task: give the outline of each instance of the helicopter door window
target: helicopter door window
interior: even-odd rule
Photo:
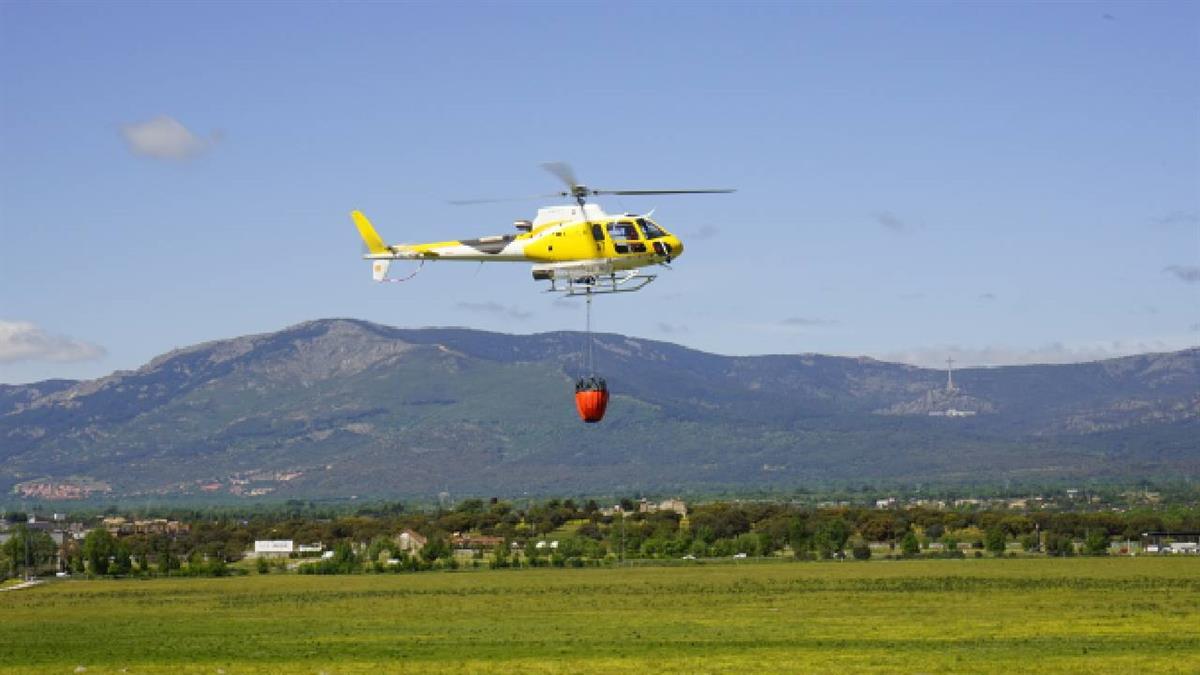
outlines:
[[[604,241],[604,230],[600,224],[593,224],[591,228],[593,237],[595,241],[600,242]]]
[[[646,245],[639,240],[643,237],[637,231],[637,227],[631,222],[609,222],[608,227],[608,237],[612,237],[613,249],[620,253],[646,253]]]
[[[614,248],[617,253],[624,254],[642,252],[646,250],[645,244],[638,241],[640,237],[636,228],[632,222],[613,222],[608,224],[608,232],[614,243]]]
[[[636,230],[631,224],[627,223],[614,222],[608,224],[608,231],[611,238],[616,242],[621,242],[639,239]]]

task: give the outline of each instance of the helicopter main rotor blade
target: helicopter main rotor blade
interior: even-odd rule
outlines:
[[[561,161],[541,163],[542,168],[555,176],[564,183],[567,189],[553,194],[518,198],[484,198],[449,201],[454,205],[465,205],[510,202],[557,197],[573,197],[582,208],[588,196],[597,195],[618,195],[639,196],[685,194],[702,194],[733,193],[735,189],[716,188],[694,189],[593,189],[579,183],[571,165]]]
[[[736,192],[736,189],[680,189],[658,190],[621,190],[589,189],[589,193],[593,195],[660,195],[683,194],[700,194],[731,193]]]
[[[448,200],[449,204],[458,206],[469,205],[497,203],[518,202],[540,199],[548,199],[563,196],[560,191],[555,193],[520,197],[498,198],[480,198],[457,200]]]
[[[571,166],[565,162],[558,161],[554,162],[546,162],[541,164],[542,168],[557,177],[567,185],[569,189],[569,193],[573,193],[579,184]]]

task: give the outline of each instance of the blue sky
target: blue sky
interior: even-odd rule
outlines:
[[[174,347],[339,315],[401,326],[457,325],[517,333],[583,328],[583,309],[541,292],[524,265],[430,264],[409,283],[374,285],[347,212],[361,207],[389,240],[406,242],[507,232],[515,218],[532,218],[538,202],[449,207],[449,198],[539,194],[560,187],[537,164],[565,159],[589,185],[618,187],[729,186],[736,195],[597,199],[609,211],[647,211],[687,242],[687,254],[644,291],[597,302],[596,327],[731,354],[824,352],[933,364],[952,354],[968,365],[1068,361],[1200,344],[1200,6],[1195,3],[576,3],[470,4],[232,3],[5,3],[0,14],[0,382],[93,377],[136,366]]]

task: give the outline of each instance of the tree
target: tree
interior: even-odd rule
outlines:
[[[603,539],[603,534],[598,524],[594,522],[590,521],[581,525],[576,532],[577,536],[589,538],[598,541]]]
[[[1056,532],[1048,532],[1045,537],[1045,551],[1047,555],[1056,557],[1063,556],[1072,556],[1075,554],[1073,541],[1070,535]]]
[[[116,541],[108,531],[101,528],[89,532],[83,542],[83,555],[87,563],[87,568],[90,573],[102,575],[109,573],[110,558],[116,554]]]
[[[509,554],[510,548],[506,545],[500,545],[495,548],[490,562],[490,566],[495,569],[500,568],[506,568],[510,566]]]
[[[894,539],[898,530],[895,513],[891,511],[870,513],[858,528],[862,536],[869,541],[882,541]]]
[[[797,517],[792,519],[788,527],[788,542],[793,551],[793,555],[798,558],[806,558],[813,545],[812,533],[809,529],[807,520],[802,518]]]
[[[840,518],[825,520],[818,525],[813,538],[814,545],[823,558],[832,558],[835,553],[839,554],[843,551],[849,535],[849,528],[846,522]]]
[[[368,547],[366,555],[366,560],[371,561],[381,561],[395,557],[399,551],[398,546],[391,538],[384,536],[377,536]]]
[[[118,575],[126,575],[131,573],[132,569],[132,560],[129,548],[124,542],[118,541],[115,546],[113,556],[113,561],[108,570],[111,574]]]
[[[904,536],[901,541],[901,548],[902,554],[906,557],[912,557],[918,555],[920,551],[920,546],[919,541],[916,535],[913,531],[909,530]]]
[[[38,568],[47,564],[53,559],[57,548],[52,539],[46,532],[38,530],[32,530],[22,524],[13,529],[11,538],[4,544],[4,553],[9,562],[11,573],[15,574],[18,568],[26,568],[35,573]]]
[[[711,532],[714,539],[720,539],[733,538],[739,535],[750,531],[752,523],[741,506],[725,504],[707,505],[702,509],[698,508],[690,518],[691,526],[698,532],[703,530]]]
[[[760,539],[756,536],[750,533],[746,533],[737,536],[734,540],[734,548],[736,553],[743,553],[749,556],[756,557],[762,553]]]
[[[425,545],[421,550],[421,556],[427,561],[431,562],[440,558],[447,558],[452,556],[452,551],[448,542],[444,537],[434,535],[429,537]]]
[[[1101,556],[1108,554],[1109,540],[1104,531],[1098,530],[1094,530],[1088,533],[1085,542],[1085,549],[1088,555]]]
[[[181,569],[181,562],[178,557],[174,554],[172,544],[170,540],[164,537],[160,540],[157,553],[157,558],[158,572],[161,574],[168,574],[175,570]]]
[[[1039,532],[1031,532],[1021,536],[1020,540],[1023,550],[1027,552],[1037,551],[1039,547]]]
[[[1003,555],[1006,549],[1006,531],[998,526],[987,530],[985,537],[985,549],[998,556]]]
[[[333,555],[331,559],[335,564],[342,565],[353,565],[356,561],[356,557],[350,544],[345,542],[338,542],[333,549]]]

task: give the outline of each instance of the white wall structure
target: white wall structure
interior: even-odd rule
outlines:
[[[254,552],[259,555],[267,554],[284,555],[292,553],[294,549],[294,545],[292,540],[259,540],[254,542]]]

